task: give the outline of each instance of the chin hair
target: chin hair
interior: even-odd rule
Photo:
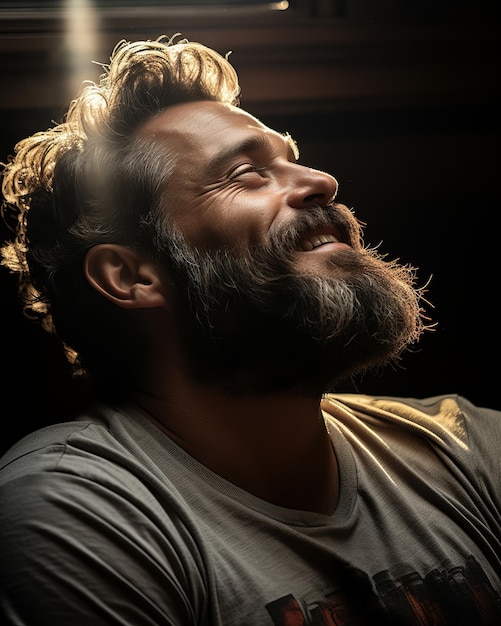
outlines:
[[[384,260],[373,250],[340,250],[332,257],[333,275],[303,275],[290,270],[290,256],[277,254],[265,248],[250,250],[246,255],[235,255],[228,251],[201,252],[182,245],[183,254],[177,260],[174,281],[178,288],[178,319],[194,377],[199,383],[220,385],[226,392],[235,394],[264,393],[293,389],[302,394],[317,395],[351,377],[383,366],[398,359],[403,351],[418,340],[424,328],[421,304],[421,292],[414,287],[415,277],[413,268]]]

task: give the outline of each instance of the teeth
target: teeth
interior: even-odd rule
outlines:
[[[309,237],[301,242],[301,249],[304,251],[310,251],[326,243],[336,243],[340,241],[332,234],[322,234]]]

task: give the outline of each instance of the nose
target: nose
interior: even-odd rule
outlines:
[[[324,206],[328,203],[333,200],[337,192],[338,186],[337,180],[332,176],[324,172],[297,164],[294,164],[291,174],[291,187],[288,197],[289,206],[300,209],[318,205]]]

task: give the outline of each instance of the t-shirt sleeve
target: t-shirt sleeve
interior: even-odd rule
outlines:
[[[197,612],[203,613],[203,595],[196,591],[203,587],[195,547],[190,544],[190,532],[174,513],[156,502],[154,493],[128,471],[93,455],[68,455],[55,448],[27,464],[22,458],[3,471],[5,477],[0,488],[0,612],[2,624],[66,626],[94,625],[147,626],[179,625],[198,622]]]

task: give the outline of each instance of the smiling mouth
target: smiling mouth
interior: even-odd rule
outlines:
[[[331,243],[340,243],[340,239],[332,234],[319,234],[317,235],[312,235],[309,237],[304,239],[300,242],[299,247],[300,251],[310,251],[323,245]]]

